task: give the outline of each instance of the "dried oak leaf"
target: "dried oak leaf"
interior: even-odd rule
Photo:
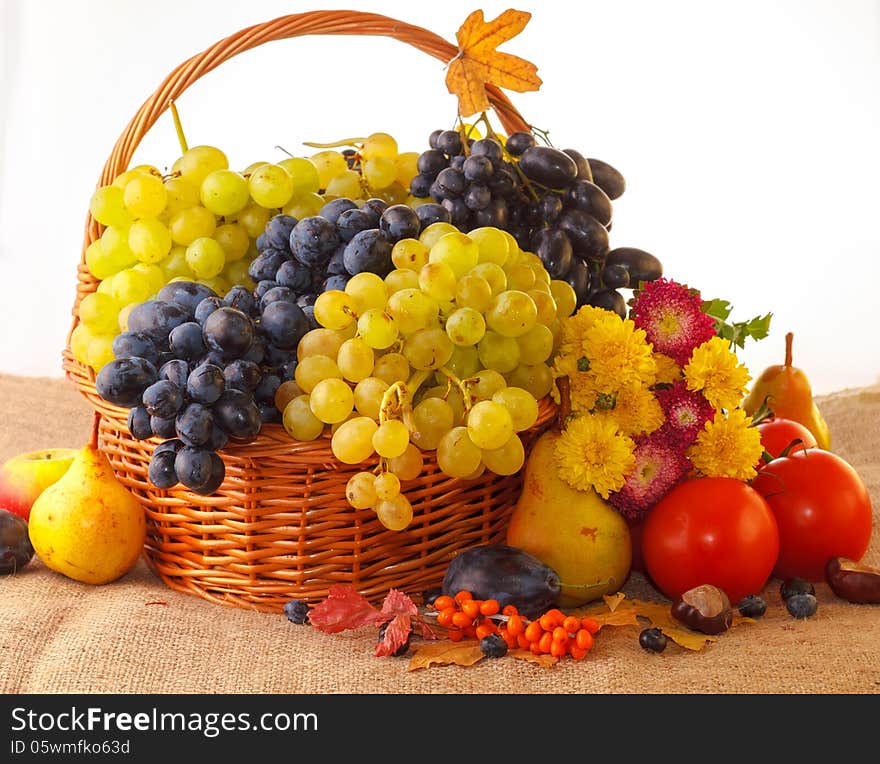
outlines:
[[[517,659],[525,660],[529,662],[535,663],[543,667],[548,668],[555,666],[558,662],[558,658],[548,654],[534,654],[529,650],[516,649],[508,651],[507,655]]]
[[[496,48],[521,32],[531,17],[531,13],[509,9],[492,21],[485,22],[482,10],[477,10],[470,14],[456,34],[460,53],[448,64],[446,82],[449,92],[457,96],[460,116],[466,117],[488,110],[490,104],[485,88],[487,83],[518,92],[538,90],[542,82],[537,73],[537,67],[529,61],[513,55],[498,52]]]
[[[330,588],[328,596],[309,611],[309,622],[323,633],[336,633],[369,625],[377,625],[387,620],[387,616],[375,607],[351,585],[335,585]]]
[[[478,641],[470,640],[455,642],[447,639],[422,646],[412,655],[407,671],[411,671],[428,667],[432,665],[449,665],[470,666],[476,663],[484,657]]]

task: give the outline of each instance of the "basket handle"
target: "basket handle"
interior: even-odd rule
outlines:
[[[128,124],[117,141],[103,169],[100,180],[101,185],[112,183],[116,176],[127,168],[140,141],[157,120],[186,89],[204,75],[234,56],[268,42],[307,35],[369,35],[390,37],[406,43],[446,63],[452,60],[458,53],[457,47],[429,30],[374,13],[341,10],[337,11],[314,11],[288,15],[243,29],[219,41],[175,68],[146,100]],[[489,100],[503,127],[509,132],[529,129],[527,123],[502,91],[489,83],[486,87]],[[89,216],[85,247],[98,236],[96,222]]]

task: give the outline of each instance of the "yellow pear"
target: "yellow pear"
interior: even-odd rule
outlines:
[[[560,433],[552,430],[543,434],[535,443],[525,465],[523,488],[508,524],[506,543],[529,553],[556,571],[562,583],[559,603],[561,607],[575,607],[621,589],[630,572],[632,551],[629,527],[622,516],[594,491],[576,491],[559,477],[554,451]]]
[[[118,481],[105,454],[91,443],[79,449],[65,475],[43,491],[32,506],[29,521],[29,535],[36,554],[47,567],[72,579],[91,584],[105,584],[120,578],[135,565],[142,551],[145,540],[145,518],[143,508],[136,498]]]
[[[753,416],[765,403],[775,417],[792,420],[803,425],[813,434],[819,448],[826,450],[831,450],[831,439],[829,429],[813,399],[811,385],[805,373],[800,369],[792,365],[792,353],[793,333],[789,332],[785,338],[785,363],[768,366],[760,375],[744,400],[742,407],[748,416]]]

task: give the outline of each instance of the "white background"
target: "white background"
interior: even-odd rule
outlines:
[[[638,0],[415,2],[345,0],[341,7],[383,13],[430,29],[451,41],[468,12],[481,7],[490,19],[511,5],[534,14],[523,33],[501,48],[537,63],[544,84],[538,93],[509,94],[528,121],[549,131],[552,142],[613,163],[627,178],[627,191],[616,203],[611,246],[637,246],[651,251],[663,261],[666,275],[733,303],[735,320],[773,311],[771,336],[739,353],[754,375],[782,359],[785,332],[795,332],[795,364],[807,372],[816,394],[876,383],[880,374],[880,345],[875,336],[880,243],[880,2],[869,0],[743,0],[737,3]],[[87,202],[113,144],[141,103],[176,65],[230,33],[288,13],[341,6],[332,3],[262,0],[0,0],[0,372],[58,377],[70,322]],[[443,63],[391,39],[364,37],[311,37],[275,42],[235,58],[200,80],[178,102],[190,145],[209,143],[225,149],[235,167],[283,157],[278,144],[295,154],[309,154],[302,141],[327,141],[382,130],[395,134],[403,150],[423,150],[432,129],[453,125],[456,100],[445,91]],[[170,115],[165,114],[143,141],[133,160],[168,168],[179,153]]]

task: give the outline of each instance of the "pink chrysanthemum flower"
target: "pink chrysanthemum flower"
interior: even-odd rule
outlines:
[[[691,445],[704,427],[705,423],[713,418],[715,411],[710,403],[701,393],[688,390],[685,380],[678,380],[670,387],[657,390],[655,394],[662,408],[665,420],[661,430],[663,436],[668,438],[683,449]]]
[[[644,436],[637,439],[634,452],[635,462],[634,466],[628,473],[623,487],[618,491],[610,495],[608,501],[628,520],[637,522],[643,519],[650,508],[660,500],[673,486],[686,477],[693,467],[679,447],[658,432],[650,436]]]
[[[701,310],[702,303],[699,292],[688,288],[674,281],[662,277],[654,281],[648,282],[641,288],[629,315],[637,327],[644,330],[655,351],[665,354],[682,366],[687,363],[693,350],[716,335],[713,318]]]

